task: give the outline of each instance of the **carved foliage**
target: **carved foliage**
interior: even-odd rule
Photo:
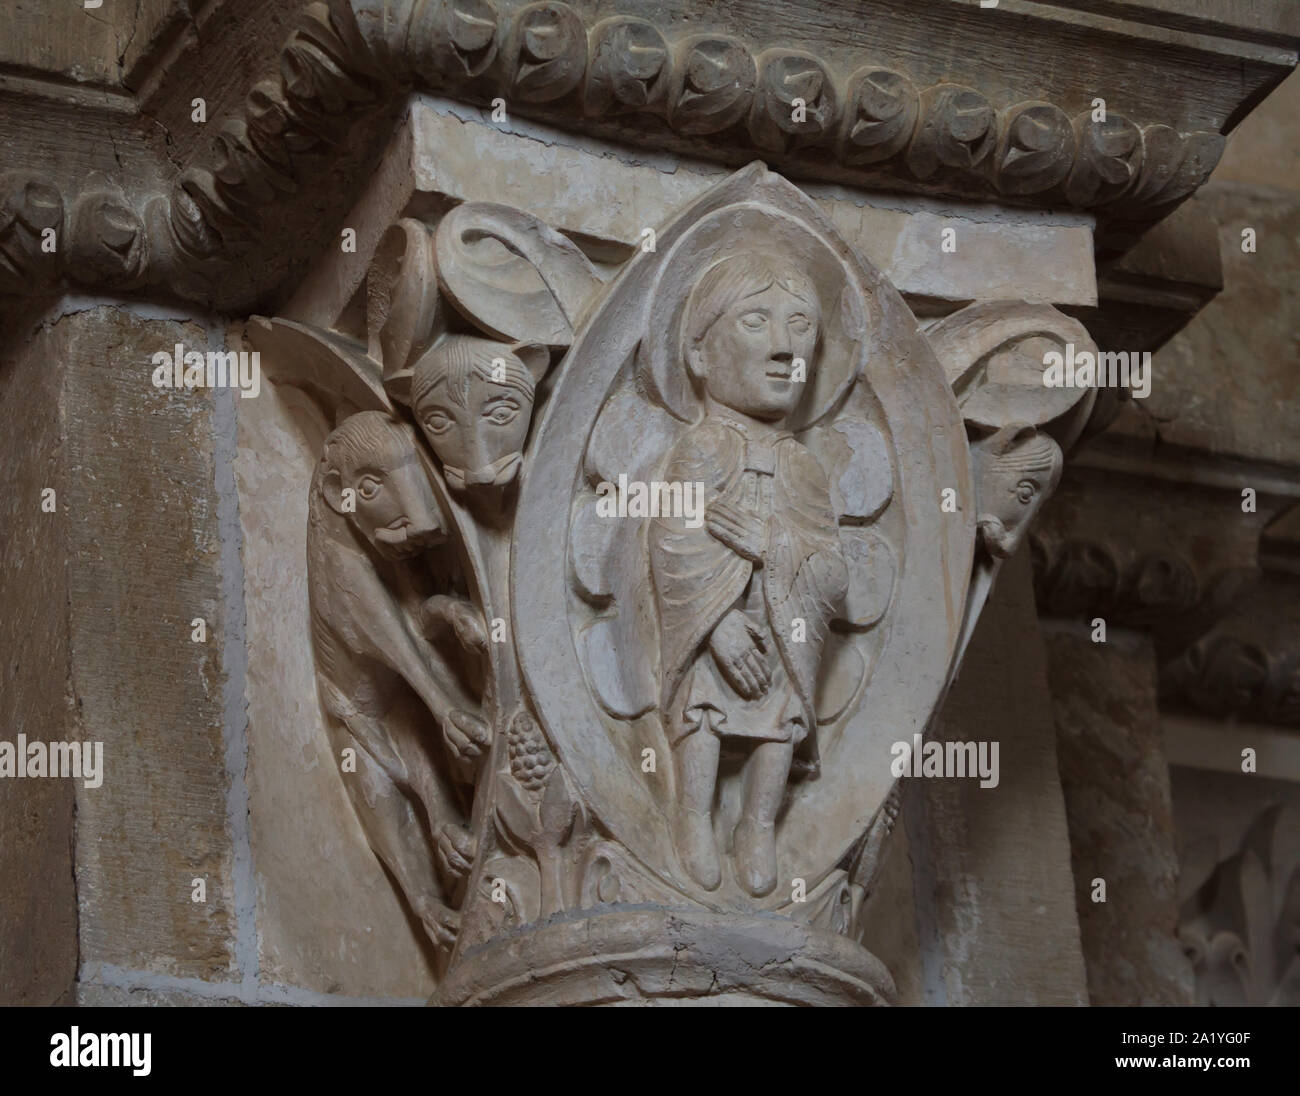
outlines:
[[[750,134],[758,147],[775,152],[785,152],[797,147],[814,144],[833,129],[836,122],[837,96],[830,73],[816,57],[800,51],[776,49],[767,51],[758,58],[758,81],[749,119]]]
[[[55,275],[60,265],[58,245],[63,223],[64,211],[62,197],[56,188],[34,175],[13,173],[0,176],[0,290],[16,294],[29,289],[32,283],[47,281]],[[43,247],[43,240],[54,240],[55,248]]]
[[[587,114],[597,114],[659,108],[667,98],[671,77],[671,53],[666,39],[654,25],[642,19],[612,18],[597,24],[591,31],[591,63],[588,71],[584,104]]]
[[[580,17],[566,4],[544,0],[525,7],[518,12],[513,23],[508,51],[511,65],[509,94],[526,102],[546,102],[563,97],[579,85],[583,78],[587,59],[587,36]]]
[[[751,54],[739,40],[719,36],[702,36],[683,40],[677,47],[677,63],[667,109],[669,121],[675,130],[685,135],[703,135],[725,130],[741,119],[748,112],[757,82],[757,67]]]
[[[918,92],[912,82],[904,75],[893,70],[869,67],[858,70],[849,80],[840,143],[840,156],[844,163],[851,165],[865,165],[887,160],[901,151],[912,137],[920,107]]]
[[[806,51],[776,47],[757,56],[744,41],[715,34],[669,36],[645,19],[614,15],[587,27],[573,6],[548,0],[500,13],[492,0],[331,0],[307,5],[280,53],[279,71],[250,90],[242,114],[222,121],[208,156],[186,169],[168,193],[149,196],[132,211],[87,197],[87,274],[123,286],[162,282],[186,297],[206,295],[224,260],[247,247],[265,209],[295,189],[305,155],[334,145],[356,118],[396,84],[414,82],[596,117],[653,113],[684,139],[728,132],[727,143],[782,156],[825,145],[844,167],[897,174],[927,187],[985,190],[1010,197],[1045,195],[1087,208],[1102,208],[1114,242],[1123,240],[1202,184],[1221,156],[1223,137],[1213,133],[1182,134],[1164,125],[1141,126],[1114,113],[1099,123],[1087,113],[1070,122],[1058,107],[1041,101],[996,105],[977,89],[946,82],[919,91],[905,73],[870,63],[845,72]],[[7,279],[0,286],[12,292],[26,284]]]
[[[1237,852],[1217,865],[1199,889],[1183,904],[1178,934],[1196,976],[1197,1003],[1204,1006],[1294,1006],[1300,1003],[1300,816],[1293,807],[1269,807],[1248,829]]]
[[[1059,545],[1033,537],[1035,588],[1040,614],[1067,616],[1097,614],[1132,625],[1191,612],[1201,600],[1200,581],[1189,563],[1179,555],[1166,552],[1143,553],[1129,559],[1100,544],[1070,540]]]
[[[861,910],[878,874],[899,801],[885,757],[899,726],[926,726],[988,587],[972,585],[972,564],[1011,552],[1060,469],[1055,432],[1072,429],[1072,405],[1031,398],[1005,347],[1068,330],[1066,318],[1021,304],[992,317],[979,308],[946,328],[938,358],[894,289],[845,242],[813,201],[756,163],[721,182],[661,228],[655,251],[637,253],[607,285],[573,244],[523,211],[471,201],[431,224],[407,219],[389,229],[368,268],[366,345],[284,320],[252,322],[249,337],[269,354],[274,379],[302,387],[338,417],[312,484],[308,569],[318,681],[332,737],[365,752],[366,780],[350,790],[359,820],[438,946],[451,976],[503,932],[607,915],[614,902],[747,919],[759,913],[837,955],[845,971],[863,963]],[[629,481],[657,494],[650,509],[617,498]],[[934,506],[948,484],[958,495],[955,511]],[[888,974],[870,975],[888,997]]]

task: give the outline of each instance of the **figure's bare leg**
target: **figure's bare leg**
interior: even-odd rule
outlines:
[[[775,819],[787,786],[794,747],[793,742],[764,742],[756,746],[745,764],[745,796],[741,816],[733,835],[737,873],[743,887],[753,896],[762,897],[772,892],[777,883],[777,867],[775,837]]]
[[[705,725],[683,738],[674,748],[678,797],[678,805],[674,825],[674,835],[678,854],[691,877],[708,891],[720,886],[721,870],[712,823],[712,804],[716,782],[721,742]]]

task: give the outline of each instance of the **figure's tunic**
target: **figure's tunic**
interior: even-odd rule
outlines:
[[[660,628],[662,684],[660,702],[669,739],[674,743],[703,727],[722,736],[797,743],[807,740],[803,752],[816,767],[814,699],[822,651],[830,620],[842,613],[849,580],[826,476],[818,461],[789,433],[735,417],[712,415],[687,431],[668,454],[662,476],[665,482],[703,482],[705,503],[721,500],[756,513],[765,520],[766,532],[760,566],[745,559],[701,527],[690,529],[682,517],[654,518],[649,531],[651,569]],[[729,684],[706,646],[713,629],[733,608],[742,612],[765,646],[772,684],[754,700],[743,700]],[[796,641],[795,621],[802,620],[803,642]]]

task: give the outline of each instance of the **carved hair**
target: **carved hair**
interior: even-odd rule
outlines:
[[[345,467],[354,468],[365,459],[380,456],[399,459],[412,449],[413,443],[411,436],[384,411],[363,411],[350,416],[329,435],[322,450],[321,465],[328,470],[343,471]]]
[[[1017,424],[1001,429],[989,439],[989,450],[993,465],[1000,471],[1045,474],[1048,478],[1049,488],[1053,490],[1062,472],[1063,460],[1059,446],[1051,437],[1025,424]]]
[[[776,285],[820,310],[820,302],[812,279],[788,259],[764,253],[747,251],[734,254],[714,264],[701,276],[688,301],[683,326],[683,349],[689,349],[701,342],[714,323],[738,302],[757,295]]]
[[[470,336],[454,335],[448,337],[419,358],[413,369],[411,397],[413,406],[417,406],[439,381],[445,380],[449,398],[460,407],[467,406],[470,379],[475,377],[515,390],[531,403],[534,399],[535,383],[532,374],[510,345]],[[494,375],[494,363],[499,360],[504,363],[504,377]]]

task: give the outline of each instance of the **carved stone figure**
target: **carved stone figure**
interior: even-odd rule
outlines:
[[[509,345],[470,336],[449,336],[423,355],[414,365],[411,395],[415,416],[439,460],[448,485],[456,492],[478,487],[500,487],[515,480],[522,460],[522,449],[530,422],[536,383],[550,362],[545,347],[529,343]]]
[[[658,938],[689,929],[694,946],[743,928],[760,951],[789,949],[833,972],[817,1000],[889,1001],[890,976],[862,947],[861,907],[879,872],[900,801],[887,761],[892,742],[926,724],[951,677],[1002,558],[1014,552],[1060,474],[1061,448],[1081,430],[1081,392],[1045,393],[1032,362],[1043,344],[1077,335],[1069,320],[1042,306],[970,307],[923,334],[899,296],[798,189],[756,164],[726,179],[656,230],[656,247],[636,254],[606,283],[575,245],[525,212],[466,202],[435,224],[405,218],[386,235],[370,268],[365,346],[288,321],[260,322],[291,377],[339,414],[312,485],[309,564],[317,674],[336,747],[355,742],[365,763],[349,787],[367,835],[442,949],[442,1002],[512,999],[519,959],[502,933],[519,932],[591,1001],[607,992],[587,979],[572,934],[643,973],[637,992],[653,999],[679,979],[711,972],[703,992],[716,992],[718,964],[661,966]],[[744,995],[809,1000],[799,978],[742,979]]]
[[[359,819],[374,850],[394,876],[435,943],[447,949],[453,941],[457,922],[450,905],[472,854],[473,841],[464,828],[470,794],[435,763],[439,725],[455,735],[455,725],[471,718],[476,703],[457,675],[422,637],[418,619],[433,578],[424,556],[447,540],[448,528],[434,495],[412,430],[377,410],[350,415],[328,438],[312,483],[308,536],[312,631],[319,687],[337,752],[351,745],[356,751],[356,779],[345,781]],[[436,879],[435,864],[442,864],[443,880]]]
[[[661,478],[668,483],[703,482],[708,503],[703,528],[691,529],[683,515],[660,517],[650,530],[652,574],[659,615],[661,654],[661,711],[674,754],[679,809],[674,830],[680,857],[695,880],[710,891],[722,881],[711,822],[721,744],[739,740],[750,747],[745,767],[745,801],[733,837],[739,877],[751,895],[767,895],[777,884],[774,824],[796,749],[806,742],[815,757],[815,694],[822,649],[831,619],[843,608],[848,582],[826,475],[818,463],[785,427],[815,371],[821,309],[812,280],[788,263],[760,253],[741,252],[706,270],[693,291],[684,316],[683,365],[702,392],[704,416],[672,447]]]
[[[1262,811],[1245,832],[1236,852],[1218,863],[1186,864],[1182,886],[1190,891],[1181,905],[1178,935],[1195,974],[1197,1004],[1219,1006],[1294,1006],[1300,1002],[1300,960],[1297,956],[1297,942],[1300,937],[1300,815],[1294,807],[1271,806]]]
[[[983,546],[996,558],[1007,558],[1017,551],[1037,511],[1059,482],[1063,464],[1060,448],[1050,437],[1025,424],[1013,424],[999,430],[973,447],[980,504],[978,526]]]

